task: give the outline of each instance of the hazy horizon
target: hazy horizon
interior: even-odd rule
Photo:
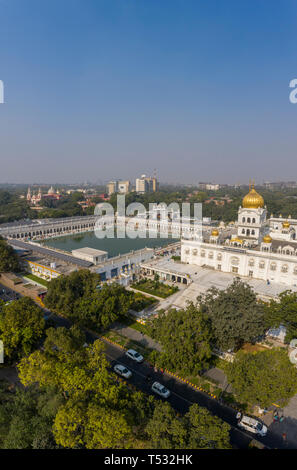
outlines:
[[[297,76],[297,3],[291,0],[284,3],[274,0],[268,3],[251,0],[221,2],[217,0],[161,0],[43,0],[0,0],[1,14],[0,41],[0,79],[4,84],[4,104],[0,104],[1,183],[38,184],[77,184],[86,181],[103,184],[109,180],[120,179],[133,181],[142,174],[152,175],[156,168],[159,180],[165,184],[196,184],[200,181],[245,185],[253,177],[258,185],[266,181],[297,181],[296,143],[297,105],[289,102],[289,82]]]

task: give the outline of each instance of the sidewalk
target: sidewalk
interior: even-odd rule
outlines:
[[[114,323],[114,324],[110,329],[132,340],[136,341],[140,343],[145,347],[151,349],[155,349],[159,351],[161,351],[162,348],[160,344],[148,336],[132,328],[124,326],[124,325],[118,323]]]

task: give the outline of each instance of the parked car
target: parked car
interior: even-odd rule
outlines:
[[[170,391],[164,386],[158,382],[154,382],[151,389],[152,389],[153,393],[154,392],[160,396],[164,398],[168,398],[170,395]]]
[[[238,421],[238,426],[241,428],[254,434],[256,434],[262,437],[266,436],[267,432],[267,427],[257,419],[238,413],[236,417],[237,417]]]
[[[128,379],[132,376],[132,372],[124,366],[120,364],[116,364],[113,369],[119,375]]]
[[[126,356],[135,361],[139,363],[143,362],[144,359],[142,355],[136,351],[132,349],[129,349],[126,353],[125,352]]]

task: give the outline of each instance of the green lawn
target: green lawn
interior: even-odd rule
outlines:
[[[148,330],[147,326],[142,324],[139,322],[137,322],[135,318],[131,315],[130,315],[124,319],[120,319],[119,322],[124,325],[134,329],[144,334],[148,334]]]
[[[142,280],[138,282],[131,285],[132,288],[143,292],[149,294],[162,298],[166,298],[175,293],[179,290],[177,286],[170,286],[163,283],[159,281],[149,280],[151,279],[145,279],[147,280]]]
[[[26,273],[26,274],[22,276],[26,279],[26,278],[38,283],[48,288],[49,282],[30,273]]]
[[[157,303],[158,302],[157,299],[150,298],[140,293],[135,293],[134,296],[134,301],[132,305],[131,304],[131,309],[135,311],[135,312],[139,312],[152,305]]]

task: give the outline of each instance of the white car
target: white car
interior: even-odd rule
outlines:
[[[170,396],[170,392],[168,389],[158,382],[154,382],[151,389],[153,389],[151,390],[159,395],[164,398],[168,398]]]
[[[139,363],[143,362],[144,359],[143,356],[136,351],[132,349],[129,349],[126,353],[125,352],[126,356],[135,361]]]
[[[128,379],[132,376],[132,372],[129,370],[124,366],[120,364],[116,364],[113,369],[119,375]]]
[[[245,415],[241,415],[241,413],[238,413],[236,417],[239,421],[238,422],[238,426],[241,428],[254,434],[256,434],[262,437],[266,436],[267,432],[267,427],[262,423],[258,420]]]

